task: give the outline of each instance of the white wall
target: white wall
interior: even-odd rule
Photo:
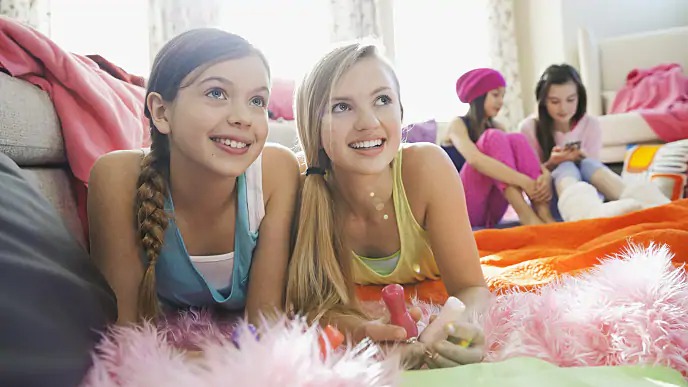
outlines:
[[[610,37],[627,34],[688,25],[688,0],[515,0],[516,33],[518,41],[519,61],[525,113],[532,112],[535,102],[533,91],[537,78],[549,64],[566,62],[578,67],[577,37],[578,29],[584,27],[598,38]]]

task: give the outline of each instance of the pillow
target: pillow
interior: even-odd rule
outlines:
[[[433,119],[428,121],[417,123],[411,124],[406,127],[402,129],[402,133],[406,134],[405,138],[406,138],[405,142],[409,143],[422,142],[427,142],[434,143],[436,142],[438,126],[436,121]]]
[[[272,84],[268,109],[271,119],[275,120],[279,120],[281,119],[290,121],[294,120],[294,113],[293,108],[294,98],[295,82],[292,80],[274,79]]]
[[[37,385],[78,386],[91,365],[91,351],[100,338],[99,332],[117,318],[117,308],[115,296],[85,251],[68,231],[57,212],[29,181],[25,179],[20,168],[6,155],[0,152],[0,277],[0,309],[2,313],[0,336],[0,386],[32,386]]]
[[[622,174],[624,182],[632,183],[639,180],[650,181],[658,186],[665,195],[673,201],[687,197],[688,165],[688,140],[682,140],[660,145],[634,145],[626,153]]]

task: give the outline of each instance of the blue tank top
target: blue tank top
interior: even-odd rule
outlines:
[[[158,296],[162,303],[169,307],[180,308],[211,306],[215,305],[227,310],[240,310],[244,309],[246,302],[248,279],[254,250],[257,244],[258,232],[250,231],[247,198],[246,175],[242,174],[237,179],[237,209],[235,230],[234,261],[231,285],[223,289],[217,289],[210,285],[203,276],[192,263],[180,232],[172,217],[165,232],[163,245],[160,256],[156,264],[156,284]],[[165,210],[174,215],[174,206],[170,195],[165,201]]]

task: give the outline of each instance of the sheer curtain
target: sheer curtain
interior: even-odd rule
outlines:
[[[223,28],[243,36],[263,52],[269,61],[274,78],[288,79],[292,80],[301,78],[317,59],[331,44],[329,31],[332,23],[329,5],[326,1],[300,0],[285,1],[281,0],[241,1],[223,1],[222,16]]]
[[[147,1],[141,0],[52,0],[50,6],[50,38],[67,51],[82,55],[98,54],[130,73],[147,77],[151,63],[150,56],[148,9]]]
[[[486,0],[406,0],[394,2],[394,24],[395,64],[402,87],[402,96],[405,112],[405,124],[431,119],[446,121],[467,111],[468,105],[462,104],[456,95],[455,86],[456,81],[461,74],[473,68],[490,66],[490,49],[488,35],[488,16]]]
[[[161,46],[173,36],[190,28],[205,26],[216,27],[241,35],[249,40],[267,56],[275,78],[298,79],[330,45],[332,20],[329,3],[325,1],[297,0],[285,1],[278,0],[246,1],[201,0],[53,0],[51,4],[50,37],[68,51],[84,55],[99,54],[130,73],[147,76],[154,57]]]

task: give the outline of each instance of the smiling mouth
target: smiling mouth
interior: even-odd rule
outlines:
[[[362,150],[369,149],[373,149],[381,147],[384,143],[386,141],[383,139],[377,139],[375,140],[369,140],[356,142],[349,144],[349,147],[353,149]]]
[[[228,147],[238,149],[242,149],[248,146],[250,146],[250,143],[240,142],[242,141],[233,140],[229,138],[214,137],[210,137],[211,141],[219,143]]]

